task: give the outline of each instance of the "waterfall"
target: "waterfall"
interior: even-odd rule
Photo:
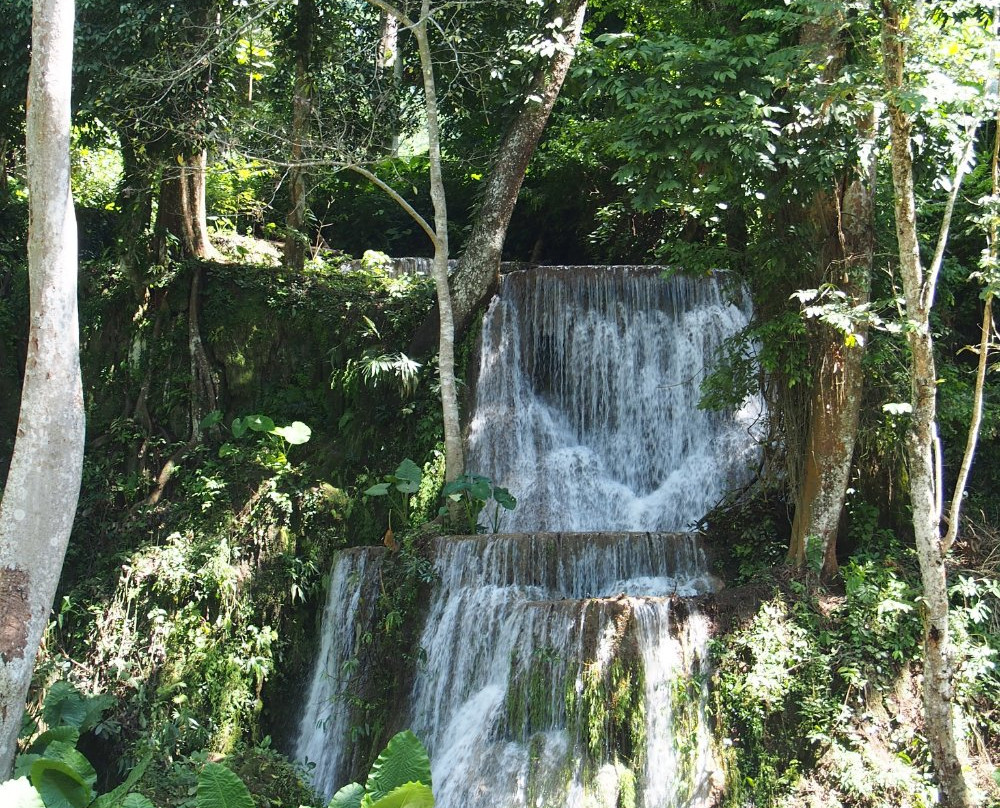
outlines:
[[[749,433],[760,416],[760,404],[750,400],[737,414],[699,411],[700,383],[724,340],[747,324],[749,312],[725,299],[715,278],[661,278],[659,270],[636,267],[543,267],[507,273],[485,317],[481,341],[480,369],[469,435],[468,468],[509,489],[519,503],[502,527],[507,530],[682,530],[709,510],[729,487],[746,478],[756,455]]]
[[[655,269],[582,267],[515,270],[506,274],[484,320],[479,373],[469,437],[469,469],[505,486],[519,499],[502,535],[440,538],[432,549],[437,578],[419,645],[423,659],[396,725],[411,726],[430,750],[436,803],[441,808],[701,808],[715,804],[723,779],[706,713],[709,623],[697,601],[718,589],[696,535],[676,533],[703,515],[729,487],[745,478],[756,457],[752,432],[761,407],[750,401],[736,414],[698,411],[699,383],[724,340],[746,324],[750,312],[726,300],[714,278],[663,280]],[[349,732],[352,718],[341,694],[353,685],[344,663],[357,655],[356,638],[370,624],[372,606],[357,594],[370,591],[381,555],[375,549],[343,552],[334,566],[318,663],[302,724],[296,759],[314,763],[314,785],[328,796],[357,772]]]
[[[339,553],[333,565],[321,629],[321,641],[307,695],[293,758],[312,768],[311,779],[316,791],[330,796],[344,783],[345,772],[351,767],[353,746],[350,742],[352,714],[348,701],[358,683],[357,658],[361,651],[359,638],[372,627],[378,589],[378,575],[383,555],[380,548],[353,548]]]
[[[409,723],[431,751],[436,802],[443,808],[471,806],[601,808],[696,805],[714,791],[716,768],[704,722],[688,716],[682,737],[674,732],[678,685],[703,664],[708,633],[703,616],[689,617],[680,597],[708,593],[716,587],[695,537],[683,534],[607,533],[599,534],[529,534],[440,540],[435,551],[440,582],[421,641],[428,663],[416,676]],[[701,695],[684,704],[700,711]]]

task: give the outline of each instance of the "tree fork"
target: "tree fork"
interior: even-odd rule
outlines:
[[[536,149],[567,75],[581,37],[586,8],[586,0],[564,0],[555,7],[553,23],[561,19],[564,27],[564,40],[555,50],[550,62],[538,70],[529,93],[526,101],[509,125],[496,153],[473,228],[453,278],[453,304],[456,332],[459,336],[465,331],[474,312],[495,289],[506,234],[529,163]]]

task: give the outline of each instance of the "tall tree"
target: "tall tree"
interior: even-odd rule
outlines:
[[[911,419],[906,439],[912,519],[923,590],[923,700],[928,742],[944,805],[955,808],[975,805],[976,799],[966,777],[964,742],[957,723],[954,683],[955,651],[950,634],[946,559],[949,549],[941,534],[942,503],[940,453],[936,419],[937,378],[930,318],[954,202],[970,154],[960,155],[935,254],[929,266],[924,268],[920,255],[912,149],[913,121],[906,97],[907,45],[913,22],[895,0],[882,0],[881,42],[889,121],[896,232],[905,304],[907,342],[910,350]]]
[[[77,281],[76,224],[70,188],[70,93],[72,69],[74,0],[34,0],[32,27],[32,55],[29,80],[26,135],[30,216],[28,247],[30,286],[30,332],[17,435],[0,511],[0,780],[10,772],[35,658],[49,617],[73,521],[81,481],[84,440],[84,412],[79,360],[79,333],[76,288]]]
[[[561,0],[555,4],[547,27],[553,42],[552,55],[538,69],[523,104],[511,121],[493,158],[493,165],[485,185],[471,234],[465,246],[453,280],[455,325],[458,332],[464,331],[472,314],[494,289],[506,234],[525,175],[572,63],[576,48],[580,41],[587,4],[585,0]]]
[[[306,169],[302,163],[305,151],[305,141],[308,136],[312,106],[312,83],[310,75],[313,49],[316,8],[314,0],[299,0],[296,7],[295,30],[295,71],[292,106],[291,149],[292,164],[288,176],[290,203],[286,222],[287,230],[284,247],[284,260],[287,266],[301,270],[304,265],[308,241],[304,231],[307,210]]]

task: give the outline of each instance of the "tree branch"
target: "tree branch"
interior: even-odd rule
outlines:
[[[347,163],[344,167],[361,175],[377,186],[393,199],[421,228],[429,238],[434,245],[437,240],[437,235],[434,230],[424,218],[395,190],[371,171],[359,165]]]

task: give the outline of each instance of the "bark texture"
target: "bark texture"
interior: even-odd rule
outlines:
[[[814,543],[817,558],[822,560],[822,575],[832,578],[837,572],[837,538],[850,477],[864,385],[862,365],[867,329],[863,323],[858,323],[852,340],[830,326],[825,326],[822,352],[809,408],[806,454],[803,464],[788,556],[789,562],[796,566],[804,565]],[[819,206],[824,220],[820,228],[834,236],[828,248],[823,250],[824,279],[846,294],[851,306],[868,303],[874,250],[874,198],[876,161],[871,139],[874,135],[873,120],[863,141],[862,157],[842,187],[831,194],[824,194]]]
[[[911,353],[910,366],[912,416],[906,442],[914,534],[923,587],[924,658],[923,699],[927,737],[943,804],[955,808],[975,805],[976,799],[966,779],[964,741],[957,725],[954,685],[954,651],[949,634],[946,558],[940,531],[941,496],[937,457],[939,449],[936,431],[936,373],[929,317],[934,291],[934,272],[924,273],[919,252],[911,145],[912,120],[896,99],[904,87],[905,45],[900,9],[892,0],[882,0],[882,48],[888,103],[896,230],[907,321],[907,339]]]
[[[430,165],[430,191],[434,213],[434,252],[432,271],[436,291],[439,314],[439,353],[438,358],[444,428],[446,469],[445,478],[448,482],[458,479],[464,472],[464,451],[461,433],[455,367],[455,329],[451,288],[449,284],[448,269],[449,250],[447,205],[442,169],[438,107],[435,77],[427,29],[427,24],[430,14],[430,0],[422,0],[420,20],[411,28],[418,45],[424,90]]]
[[[154,256],[161,264],[166,262],[172,241],[176,243],[176,256],[182,258],[216,259],[216,254],[208,236],[205,180],[206,166],[206,153],[202,150],[190,155],[178,157],[177,162],[164,168],[160,184],[160,190],[154,238]]]
[[[291,166],[288,177],[290,200],[290,209],[286,220],[287,232],[284,247],[284,260],[287,267],[299,270],[303,269],[309,242],[305,232],[307,205],[307,175],[303,162],[312,109],[312,101],[310,73],[313,47],[315,6],[312,0],[299,0],[296,15],[296,54],[293,105]]]
[[[485,185],[481,204],[468,240],[453,279],[453,303],[456,332],[461,334],[469,324],[471,316],[495,289],[506,233],[527,168],[547,123],[573,59],[576,47],[580,41],[587,0],[564,0],[556,5],[553,20],[561,18],[563,40],[548,63],[536,75],[529,98],[509,125],[494,158],[494,165]]]
[[[0,512],[0,781],[10,773],[35,656],[51,609],[74,516],[80,486],[84,443],[84,415],[79,360],[79,333],[76,293],[77,276],[76,225],[70,189],[69,137],[74,8],[73,0],[35,0],[33,9],[32,46],[27,123],[28,174],[30,217],[28,246],[30,285],[30,315],[29,344],[15,447]]]

